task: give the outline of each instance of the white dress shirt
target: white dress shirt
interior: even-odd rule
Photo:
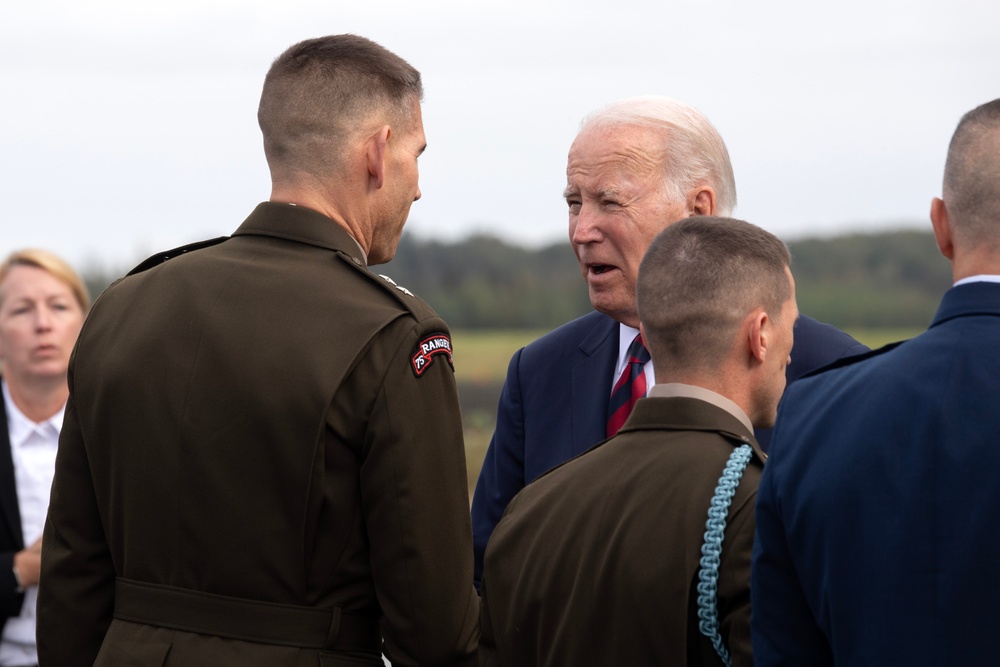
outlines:
[[[2,379],[2,391],[5,404],[19,509],[25,546],[30,546],[41,536],[46,516],[53,477],[59,433],[63,420],[65,407],[52,417],[41,423],[35,423],[23,414],[13,402],[6,381]],[[25,665],[38,663],[35,635],[37,585],[26,588],[24,603],[20,615],[7,619],[0,641],[0,665]]]

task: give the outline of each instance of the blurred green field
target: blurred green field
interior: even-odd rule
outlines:
[[[541,330],[456,330],[452,332],[454,365],[462,407],[470,500],[494,428],[496,407],[511,356],[520,348],[547,332]]]
[[[547,332],[539,330],[457,330],[452,332],[455,369],[462,405],[470,498],[494,428],[496,406],[511,356],[520,348]],[[920,333],[921,329],[848,329],[849,334],[872,349],[876,349],[888,343],[911,338]]]
[[[515,351],[544,334],[545,330],[457,330],[452,332],[454,360],[457,382],[470,381],[478,383],[495,382],[503,383],[510,358]]]

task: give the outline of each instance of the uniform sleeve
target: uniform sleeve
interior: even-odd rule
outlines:
[[[481,608],[481,635],[479,645],[479,663],[481,667],[502,667],[502,661],[497,647],[496,634],[493,629],[489,606],[488,593],[487,589],[484,585],[482,589]]]
[[[757,666],[802,666],[817,667],[834,664],[828,642],[816,624],[792,560],[783,524],[776,479],[780,471],[780,434],[777,455],[769,458],[759,487],[756,513],[757,535],[753,556],[751,593],[753,601],[753,614],[751,624],[755,662]]]
[[[519,376],[519,365],[523,347],[512,358],[509,364],[507,376],[500,396],[495,430],[483,462],[475,490],[471,512],[473,529],[474,551],[474,575],[476,588],[480,587],[483,570],[483,561],[488,541],[511,499],[524,487],[524,417]]]
[[[97,505],[85,447],[71,390],[61,432],[49,509],[43,535],[41,569],[37,608],[37,639],[40,664],[55,666],[93,664],[111,621],[113,611],[115,571],[107,545]]]
[[[398,335],[399,327],[392,327],[376,339],[371,354],[386,360],[368,425],[361,469],[361,494],[370,543],[372,572],[379,603],[382,609],[385,652],[394,665],[475,665],[479,630],[479,599],[472,584],[472,550],[467,478],[461,417],[450,353],[441,346],[449,331],[441,320],[435,318],[413,325]]]

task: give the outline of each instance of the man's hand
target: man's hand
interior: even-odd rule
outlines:
[[[25,549],[15,554],[13,561],[13,566],[17,573],[22,587],[37,586],[39,581],[40,569],[42,537]]]

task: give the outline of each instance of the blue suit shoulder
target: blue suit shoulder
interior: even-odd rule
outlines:
[[[807,372],[800,379],[807,379],[836,369],[845,368],[879,357],[893,350],[906,341],[897,341],[873,350],[867,350],[863,352],[843,357],[826,364]]]
[[[842,359],[847,359],[870,351],[867,347],[846,333],[829,324],[823,323],[805,315],[800,315],[794,326],[794,343],[791,353],[791,360],[786,369],[786,387],[819,368],[823,368]],[[755,435],[761,447],[765,452],[769,450],[773,429],[755,429]]]
[[[617,332],[618,323],[607,315],[594,311],[564,324],[526,345],[521,351],[522,359],[535,357],[537,354],[549,359],[573,353],[581,347],[589,353],[595,349],[611,334]]]
[[[787,373],[787,378],[789,382],[805,375],[818,368],[826,366],[838,360],[869,352],[869,348],[846,333],[829,324],[823,323],[802,314],[795,323],[794,331],[795,341],[791,355],[791,361]]]

